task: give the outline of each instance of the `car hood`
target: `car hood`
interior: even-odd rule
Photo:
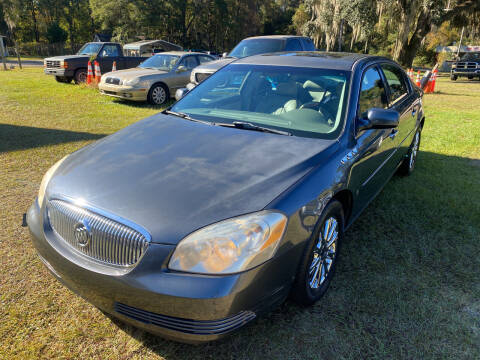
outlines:
[[[153,69],[131,68],[132,69],[118,70],[120,71],[110,72],[103,75],[117,78],[123,80],[130,80],[139,77],[143,76],[158,75],[162,75],[168,73],[165,71],[157,70]]]
[[[221,59],[209,62],[199,66],[194,69],[194,72],[200,72],[205,71],[210,72],[214,72],[236,60],[238,60],[235,58],[223,58]]]
[[[151,234],[153,243],[175,244],[194,230],[230,217],[261,210],[318,164],[323,155],[322,151],[337,141],[293,137],[203,124],[165,115],[159,114],[134,124],[114,134],[100,140],[72,154],[61,164],[48,184],[46,197],[50,199],[64,197],[85,202],[91,206],[133,222],[143,227]]]
[[[71,59],[80,60],[82,59],[87,60],[91,57],[84,55],[64,55],[60,56],[57,56],[45,58],[45,60],[53,60],[51,61],[60,60],[67,60]]]

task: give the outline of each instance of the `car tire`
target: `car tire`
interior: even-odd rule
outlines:
[[[151,88],[148,94],[148,102],[153,105],[161,105],[165,103],[170,97],[169,91],[167,87],[163,84],[154,84]]]
[[[419,150],[421,139],[421,128],[419,127],[416,132],[413,139],[407,154],[405,158],[399,168],[398,173],[403,176],[407,176],[411,174],[414,170],[416,162],[417,155]]]
[[[468,80],[473,80],[474,78],[474,76],[468,76]]]
[[[74,79],[75,83],[78,84],[85,83],[87,78],[87,69],[79,69],[75,72]]]
[[[334,199],[324,209],[312,233],[312,237],[306,249],[305,254],[302,260],[292,289],[291,296],[293,300],[302,305],[307,306],[312,305],[322,297],[327,290],[334,275],[340,252],[341,246],[344,236],[344,213],[342,204]]]
[[[450,78],[452,81],[456,81],[458,77],[457,75],[451,75]]]

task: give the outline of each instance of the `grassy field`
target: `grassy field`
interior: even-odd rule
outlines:
[[[36,195],[42,175],[55,161],[90,142],[151,114],[158,112],[158,108],[119,102],[100,96],[92,89],[59,83],[41,73],[41,68],[0,73],[0,359],[60,358],[101,359],[342,359],[387,358],[416,359],[480,359],[480,83],[472,81],[451,82],[441,78],[437,86],[440,93],[424,97],[427,117],[416,170],[411,177],[393,179],[348,232],[337,274],[327,295],[312,308],[302,308],[290,302],[222,341],[200,346],[190,346],[167,341],[110,320],[88,303],[73,294],[54,279],[36,257],[27,229],[20,226],[22,216]]]

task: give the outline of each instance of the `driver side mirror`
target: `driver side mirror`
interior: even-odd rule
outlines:
[[[222,55],[222,59],[223,58],[227,57],[228,53],[226,52],[225,51]]]
[[[397,111],[389,109],[373,108],[368,110],[367,119],[360,119],[358,129],[359,131],[363,130],[372,129],[388,129],[397,127],[399,125],[399,121],[400,115]]]
[[[176,72],[179,73],[188,71],[187,70],[187,68],[183,65],[179,65],[177,68]]]

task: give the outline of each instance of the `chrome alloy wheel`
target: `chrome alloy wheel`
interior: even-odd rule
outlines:
[[[339,233],[338,225],[339,227],[338,221],[333,217],[329,217],[324,223],[320,232],[317,243],[314,248],[312,261],[309,267],[309,284],[311,289],[318,289],[326,280],[330,271],[336,255],[337,249],[338,231]]]
[[[161,86],[156,86],[152,91],[152,92],[151,96],[154,103],[158,105],[162,104],[165,102],[166,98],[166,93],[165,89]]]
[[[410,153],[409,164],[409,168],[412,170],[415,164],[417,153],[419,149],[420,136],[420,132],[417,131],[415,135],[414,141],[412,145],[412,148]]]

